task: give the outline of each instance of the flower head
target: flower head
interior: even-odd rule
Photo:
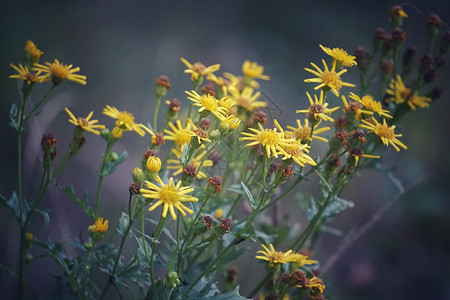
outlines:
[[[356,57],[348,54],[345,50],[338,48],[333,48],[333,49],[319,45],[322,50],[327,54],[333,58],[338,64],[343,66],[346,67],[352,67],[358,64],[357,63],[356,60],[355,62]]]
[[[167,217],[168,210],[175,221],[177,217],[174,208],[176,208],[185,216],[187,212],[191,214],[194,212],[183,204],[183,202],[198,202],[198,199],[194,197],[186,194],[190,193],[195,189],[191,187],[181,187],[181,181],[178,181],[176,185],[171,177],[168,184],[164,184],[161,179],[157,175],[156,180],[160,186],[158,186],[151,182],[145,181],[146,185],[148,189],[141,189],[140,191],[142,196],[146,198],[155,199],[160,199],[147,210],[152,211],[162,204],[163,206],[162,217],[165,218]]]
[[[34,71],[40,71],[52,75],[52,82],[55,84],[59,84],[65,79],[76,82],[85,86],[87,77],[83,75],[75,74],[80,71],[80,67],[72,68],[72,65],[65,65],[60,63],[56,58],[53,63],[46,62],[45,65],[35,63],[32,69]]]
[[[90,228],[92,232],[105,233],[108,229],[108,220],[104,220],[103,217],[99,217],[93,225],[91,225],[91,228]]]
[[[290,262],[298,264],[298,267],[301,267],[306,264],[306,265],[317,264],[318,262],[314,260],[308,259],[308,256],[298,253],[293,252],[288,255],[286,259],[287,262]]]
[[[373,158],[377,159],[381,157],[380,156],[376,156],[363,153],[365,152],[360,148],[359,147],[355,148],[351,148],[348,153],[349,156],[354,158],[355,162],[355,166],[357,166],[358,163],[360,158],[364,157],[367,158]]]
[[[116,138],[121,138],[124,131],[134,131],[141,136],[145,136],[145,132],[143,129],[143,125],[135,123],[133,114],[129,113],[126,111],[120,111],[113,107],[107,105],[103,110],[103,114],[104,114],[112,118],[117,119],[115,123],[116,127],[111,131],[112,135]]]
[[[349,97],[354,100],[360,103],[368,110],[373,112],[378,113],[379,116],[383,116],[388,118],[392,118],[393,117],[389,114],[389,110],[385,110],[380,102],[375,100],[371,95],[364,95],[363,97],[359,97],[359,96],[351,92]]]
[[[190,64],[186,59],[182,58],[181,57],[181,61],[189,68],[184,71],[184,72],[190,74],[191,74],[191,79],[192,81],[196,81],[202,76],[218,71],[220,67],[220,64],[216,64],[208,67],[199,62],[193,63],[195,64]]]
[[[287,126],[288,129],[292,130],[293,137],[297,140],[303,143],[305,143],[312,140],[312,139],[316,139],[326,143],[328,142],[328,140],[324,138],[317,135],[318,134],[325,132],[331,129],[329,128],[331,127],[325,127],[317,129],[318,128],[314,128],[312,135],[311,134],[312,129],[309,125],[309,123],[308,119],[304,119],[304,125],[302,126],[301,122],[298,118],[296,121],[297,125],[297,127]]]
[[[218,119],[223,119],[227,115],[228,111],[226,108],[219,105],[219,101],[213,96],[209,94],[204,94],[200,96],[198,93],[192,90],[191,92],[186,91],[186,93],[191,97],[186,97],[193,102],[194,102],[194,105],[200,107],[198,110],[200,113],[204,111],[210,112],[215,115]]]
[[[265,80],[270,80],[270,77],[266,75],[263,75],[264,70],[263,66],[257,64],[257,62],[251,62],[247,60],[243,62],[242,68],[243,74],[247,77],[253,79],[257,78]]]
[[[38,49],[36,45],[30,40],[28,40],[25,45],[24,49],[27,54],[27,57],[29,54],[29,57],[33,63],[39,61],[40,58],[43,53],[42,51]]]
[[[188,122],[191,126],[193,128],[192,130],[191,137],[193,137],[197,138],[198,145],[200,145],[204,142],[211,142],[210,138],[209,140],[209,135],[202,129],[197,127],[191,120],[192,119],[188,118]]]
[[[395,79],[392,79],[386,92],[390,97],[386,98],[388,102],[394,102],[397,104],[405,103],[406,102],[411,109],[414,110],[418,107],[423,108],[429,107],[429,103],[433,100],[429,97],[419,96],[416,90],[413,95],[410,87],[405,86],[400,76],[401,75],[397,75]]]
[[[357,119],[361,119],[361,116],[363,113],[369,115],[373,115],[373,113],[372,111],[364,110],[364,106],[362,103],[358,102],[347,102],[347,101],[344,95],[341,96],[344,106],[344,112],[349,113],[354,113],[355,118]]]
[[[288,263],[287,258],[293,250],[290,250],[284,253],[280,251],[275,251],[275,250],[272,244],[269,244],[269,248],[267,247],[263,244],[261,244],[265,251],[261,250],[256,252],[258,253],[256,254],[263,254],[260,256],[255,256],[255,258],[267,261],[269,262],[269,266],[272,267],[276,264],[283,263],[281,264]]]
[[[256,109],[267,106],[267,102],[263,101],[257,101],[261,94],[259,91],[254,93],[254,89],[249,86],[245,87],[241,92],[237,87],[233,86],[229,88],[229,91],[231,95],[235,101],[237,106],[241,107],[247,110],[248,111],[252,112]]]
[[[389,127],[384,118],[382,124],[377,121],[374,117],[371,117],[371,123],[365,120],[361,120],[362,124],[358,126],[364,128],[371,130],[368,132],[374,132],[378,136],[379,136],[382,141],[384,145],[388,146],[390,143],[394,147],[397,152],[400,150],[398,146],[406,150],[407,146],[405,145],[399,140],[396,138],[402,136],[402,134],[395,134],[395,125]]]
[[[305,70],[317,76],[317,78],[304,79],[304,82],[311,83],[320,83],[314,89],[316,90],[321,88],[325,88],[332,91],[338,97],[340,89],[344,86],[350,87],[354,87],[356,85],[349,83],[343,82],[340,77],[343,73],[347,72],[347,69],[343,69],[336,73],[336,60],[333,61],[332,67],[330,70],[325,62],[322,58],[322,62],[324,66],[323,72],[316,64],[312,63],[310,64],[317,70],[308,69],[310,68],[305,68]]]
[[[174,124],[170,123],[169,122],[169,127],[170,127],[172,131],[166,129],[163,131],[167,134],[166,139],[169,140],[173,141],[176,145],[183,147],[185,143],[189,145],[192,136],[196,136],[194,132],[192,130],[192,126],[189,122],[183,129],[183,127],[180,120],[176,120],[176,128]]]
[[[210,167],[213,166],[213,161],[208,159],[205,159],[202,164],[203,157],[206,153],[206,151],[202,151],[201,153],[196,156],[192,158],[189,164],[193,165],[197,170],[196,178],[201,179],[206,178],[206,174],[203,172],[199,170],[200,164],[202,168],[206,167]],[[172,149],[172,151],[178,159],[171,159],[167,160],[167,163],[173,165],[170,165],[166,168],[176,170],[173,174],[173,176],[176,176],[182,173],[185,167],[182,165],[180,160],[182,155],[182,152],[177,149]]]
[[[29,67],[21,65],[20,63],[18,67],[10,63],[10,67],[14,68],[18,73],[19,74],[11,75],[10,74],[9,78],[15,78],[24,80],[29,85],[36,82],[40,83],[51,80],[50,79],[48,74],[42,75],[40,75],[42,71],[38,71],[37,73],[31,73],[28,68]]]
[[[265,149],[267,157],[271,157],[271,155],[277,158],[279,153],[286,155],[287,153],[283,150],[282,145],[288,146],[290,142],[296,140],[286,140],[284,137],[283,130],[276,119],[274,121],[276,128],[270,129],[264,129],[260,123],[258,123],[259,130],[252,128],[248,129],[254,133],[244,132],[240,133],[246,137],[240,137],[239,140],[246,140],[251,141],[243,147],[253,146],[259,144]]]
[[[93,114],[93,111],[90,112],[86,118],[78,117],[77,119],[68,108],[65,108],[66,113],[70,116],[69,122],[83,129],[84,130],[88,131],[97,135],[101,134],[100,133],[97,129],[104,129],[105,127],[104,125],[96,124],[97,122],[98,124],[98,120],[90,120]]]
[[[294,140],[286,143],[281,144],[280,147],[283,150],[278,152],[277,154],[284,155],[282,160],[291,159],[298,164],[304,168],[306,163],[314,166],[318,164],[308,155],[310,146],[306,144],[302,144],[299,140]]]
[[[296,113],[306,113],[307,115],[311,115],[317,122],[320,119],[325,121],[329,121],[333,122],[335,120],[328,116],[333,112],[340,108],[339,107],[329,108],[327,108],[328,104],[329,103],[324,103],[324,99],[323,92],[322,90],[320,93],[319,99],[316,94],[315,96],[314,94],[314,101],[308,92],[306,92],[307,96],[309,100],[310,104],[309,108],[306,110],[296,110]]]

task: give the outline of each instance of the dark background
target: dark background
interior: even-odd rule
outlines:
[[[0,111],[1,141],[0,194],[9,195],[16,181],[15,163],[16,137],[9,125],[8,114],[10,107],[18,98],[16,81],[6,78],[14,72],[8,65],[22,61],[24,43],[31,38],[44,53],[41,62],[58,59],[63,63],[81,67],[80,73],[88,77],[86,87],[68,81],[57,89],[43,113],[31,122],[24,143],[24,177],[25,195],[35,189],[40,177],[40,138],[45,131],[53,132],[58,139],[58,147],[63,153],[70,141],[73,127],[67,123],[64,107],[70,107],[76,116],[85,116],[93,109],[95,118],[111,128],[113,121],[102,115],[100,110],[107,104],[134,113],[138,122],[145,122],[153,117],[155,79],[162,74],[169,76],[173,87],[166,98],[178,97],[184,101],[184,90],[192,88],[179,57],[184,57],[191,62],[201,61],[206,65],[221,63],[221,70],[239,74],[243,60],[249,59],[265,66],[265,73],[271,76],[271,81],[261,83],[264,97],[269,103],[271,117],[280,119],[283,126],[296,124],[294,110],[306,107],[305,91],[312,92],[312,86],[303,84],[303,79],[311,77],[304,69],[311,62],[319,63],[324,54],[318,46],[341,47],[351,52],[360,44],[370,49],[374,29],[380,26],[390,30],[387,14],[394,1],[209,1],[3,1],[0,5],[0,28],[2,42],[0,60]],[[448,137],[449,90],[428,109],[419,109],[402,120],[403,142],[410,148],[399,153],[391,152],[384,164],[395,167],[394,174],[406,184],[424,175],[426,179],[406,194],[372,227],[343,254],[324,276],[328,293],[335,295],[332,299],[450,299],[450,230],[448,181],[449,175]],[[397,191],[390,180],[374,172],[366,171],[357,175],[342,197],[356,202],[356,207],[339,215],[332,224],[344,234],[366,222]],[[128,174],[138,162],[147,142],[129,133],[115,147],[116,152],[127,149],[129,157],[116,173],[106,179],[102,209],[111,221],[111,229],[127,204]],[[39,222],[35,229],[37,239],[63,240],[82,233],[91,222],[66,196],[51,188],[46,201],[52,209],[52,229],[43,229]],[[444,22],[449,22],[449,3],[435,0],[410,2],[403,7],[409,15],[404,24],[408,44],[415,44],[421,54],[426,51],[428,44],[425,22],[430,11],[437,13]],[[99,154],[105,147],[101,139],[89,134],[87,144],[80,154],[68,167],[71,173],[76,175],[74,185],[79,194],[86,188],[93,194],[97,183],[95,175],[101,160]],[[0,249],[0,262],[17,264],[18,226],[5,208],[0,208],[0,234],[3,245]],[[29,284],[39,297],[47,296],[54,287],[54,281],[48,274],[60,272],[49,260],[31,266]],[[316,258],[324,262],[335,253],[343,238],[326,233],[319,242]],[[240,286],[243,294],[248,293],[254,283],[247,274],[260,271],[262,266],[251,261],[252,269],[241,270]],[[0,289],[4,298],[11,298],[16,288],[8,275],[0,272]],[[439,79],[441,85],[449,85],[449,67],[445,65]],[[357,70],[351,70],[344,76],[344,81],[358,83]],[[60,181],[66,185],[74,178],[63,175]],[[46,91],[37,88],[36,96]]]

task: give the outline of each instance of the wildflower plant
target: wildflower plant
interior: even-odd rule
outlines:
[[[354,175],[366,168],[378,168],[389,149],[408,149],[400,139],[409,132],[398,123],[403,115],[432,105],[437,71],[450,44],[448,31],[439,39],[440,24],[435,18],[428,23],[432,44],[414,72],[410,58],[398,60],[406,35],[400,27],[407,14],[401,7],[394,7],[389,17],[394,27],[389,37],[384,30],[376,30],[372,53],[359,46],[352,55],[342,48],[319,46],[323,70],[314,63],[298,75],[316,77],[298,80],[313,84],[296,103],[298,118],[289,122],[279,119],[269,120],[264,110],[270,104],[261,97],[259,80],[270,80],[261,64],[244,60],[241,76],[230,73],[217,74],[222,65],[216,64],[207,67],[199,61],[193,64],[181,57],[189,77],[186,83],[185,94],[166,102],[167,112],[159,112],[160,101],[170,92],[170,79],[163,75],[156,80],[154,112],[147,113],[154,119],[137,122],[132,112],[124,111],[106,104],[102,114],[113,119],[95,120],[91,110],[86,117],[76,117],[73,109],[65,108],[70,126],[74,124],[73,140],[60,160],[56,150],[57,138],[49,132],[42,137],[42,181],[35,195],[25,194],[22,163],[22,136],[28,122],[48,100],[54,89],[72,83],[85,85],[88,80],[79,67],[60,63],[58,59],[39,65],[42,52],[31,40],[25,44],[25,62],[10,66],[15,72],[10,78],[22,81],[20,102],[12,105],[10,116],[12,128],[17,132],[17,186],[10,197],[1,196],[1,200],[14,216],[20,228],[19,269],[10,273],[18,276],[20,299],[26,299],[28,266],[41,257],[50,257],[61,267],[56,297],[71,295],[81,299],[103,299],[123,294],[131,283],[140,287],[138,299],[247,299],[239,294],[239,270],[231,267],[234,260],[247,251],[253,242],[264,249],[251,254],[254,263],[263,263],[265,272],[251,291],[245,292],[248,297],[273,295],[279,297],[323,299],[327,298],[326,278],[319,278],[320,258],[313,257],[312,250],[328,221],[355,203],[339,197]],[[85,240],[74,239],[70,241],[77,249],[72,256],[66,254],[61,241],[55,243],[32,233],[37,213],[50,223],[47,190],[51,183],[70,197],[92,221],[86,225]],[[132,181],[129,188],[128,209],[122,212],[116,229],[109,228],[110,217],[101,208],[103,183],[127,157],[126,152],[115,154],[113,147],[127,132],[134,132],[134,138],[144,138],[149,141],[142,158],[123,178]],[[58,179],[86,143],[85,132],[105,140],[105,152],[97,154],[101,159],[94,199],[80,198],[73,187],[60,185]],[[296,189],[311,183],[310,178],[318,179],[319,193],[299,199],[298,210],[306,213],[308,222],[299,233],[293,232],[285,225],[278,228],[268,226],[266,217],[278,202],[286,202]],[[47,86],[48,90],[34,106],[25,105],[37,84]],[[348,82],[347,72],[359,71],[360,82]],[[227,271],[227,283],[217,283],[216,276]],[[316,143],[327,146],[326,154],[318,156]],[[103,274],[104,280],[97,282],[91,274],[95,271]],[[125,243],[136,251],[132,255],[124,255]],[[120,244],[112,243],[114,234],[120,235]],[[247,210],[241,208],[240,203],[246,203]],[[34,246],[45,249],[41,253]]]

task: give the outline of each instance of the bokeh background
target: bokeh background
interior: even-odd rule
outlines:
[[[183,94],[191,86],[179,57],[207,65],[221,63],[221,70],[238,74],[245,59],[260,62],[272,79],[262,83],[263,99],[269,102],[269,116],[281,120],[283,125],[294,124],[296,116],[294,110],[306,106],[305,92],[313,89],[302,82],[309,75],[304,69],[311,62],[318,63],[324,55],[318,46],[341,47],[351,52],[359,45],[371,48],[372,34],[377,26],[391,30],[386,15],[394,1],[200,1],[24,1],[2,1],[0,5],[1,50],[0,61],[0,130],[1,141],[0,193],[8,196],[15,185],[15,134],[8,124],[9,109],[18,99],[18,83],[7,78],[14,71],[7,65],[22,61],[24,43],[31,38],[45,54],[40,61],[48,61],[58,58],[61,62],[81,67],[80,73],[88,77],[86,86],[65,82],[55,93],[40,115],[32,121],[24,143],[25,195],[37,187],[40,171],[40,138],[44,132],[53,132],[58,139],[58,147],[62,153],[70,142],[72,129],[63,110],[67,106],[77,115],[86,115],[93,109],[100,122],[112,127],[113,121],[100,113],[106,104],[134,113],[138,121],[150,120],[155,102],[154,92],[155,80],[159,75],[168,75],[173,86],[166,98],[178,97],[187,104]],[[400,124],[405,136],[401,139],[410,149],[397,153],[391,152],[385,162],[405,185],[422,176],[424,180],[402,197],[359,239],[343,252],[324,275],[330,299],[450,299],[450,199],[448,189],[450,175],[448,125],[450,89],[428,109],[420,109],[404,118]],[[398,192],[390,180],[374,172],[359,173],[342,196],[356,203],[356,207],[341,214],[331,224],[344,235],[359,228]],[[128,134],[115,147],[115,151],[128,150],[129,156],[116,173],[106,179],[102,208],[113,226],[126,206],[130,172],[140,160],[141,153],[147,142]],[[41,239],[62,240],[83,235],[91,222],[66,196],[51,187],[46,202],[52,208],[52,229],[44,229],[41,222],[36,225],[36,236]],[[403,4],[409,16],[404,23],[408,44],[414,44],[421,54],[429,46],[425,23],[430,12],[437,13],[444,22],[450,22],[450,6],[445,0],[420,0]],[[93,195],[97,183],[95,175],[102,158],[97,155],[106,147],[102,140],[92,135],[78,157],[68,166],[71,173],[76,175],[74,186],[79,195],[86,189]],[[10,262],[16,266],[19,240],[17,224],[4,207],[0,207],[0,263]],[[50,260],[30,266],[29,284],[32,298],[45,298],[56,287],[51,274],[58,274],[59,270]],[[326,262],[342,245],[343,236],[323,234],[315,254],[317,259]],[[253,262],[242,270],[239,282],[243,295],[250,291],[262,267]],[[16,287],[8,274],[0,272],[0,290],[3,299],[14,299]],[[449,86],[449,68],[447,64],[439,74],[440,85]],[[356,69],[345,74],[345,81],[358,82]],[[63,175],[59,182],[69,184],[73,178]]]

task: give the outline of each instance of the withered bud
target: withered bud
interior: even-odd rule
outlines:
[[[256,111],[253,118],[255,122],[260,123],[263,125],[266,123],[267,119],[267,114],[263,111]]]
[[[82,148],[86,143],[86,139],[83,135],[83,137],[76,139],[77,144],[79,148]]]
[[[156,79],[156,85],[159,86],[164,87],[168,89],[171,87],[170,82],[168,77],[164,75],[162,75]]]
[[[222,157],[222,155],[218,150],[214,150],[209,154],[208,159],[210,159],[213,163],[213,165],[215,165],[219,162]]]
[[[156,156],[157,154],[158,153],[154,150],[146,150],[143,155],[143,157],[146,161],[150,156]]]
[[[291,275],[288,273],[284,273],[283,275],[282,273],[280,280],[281,278],[281,281],[287,284],[289,284],[289,283],[291,279]]]
[[[372,40],[374,50],[376,51],[380,49],[386,42],[388,38],[387,35],[387,34],[383,28],[376,28],[376,29],[373,35],[373,42]]]
[[[391,39],[394,45],[395,46],[399,46],[403,44],[406,40],[406,33],[401,28],[397,27],[392,31],[391,35]]]
[[[430,69],[426,69],[424,73],[424,78],[427,83],[430,83],[437,80],[438,78],[438,72],[433,68],[428,68]]]
[[[354,130],[349,133],[352,137],[356,139],[361,143],[365,143],[367,142],[366,137],[366,133],[361,129],[357,129],[355,130]]]
[[[351,148],[349,151],[350,156],[356,156],[360,158],[361,158],[364,153],[362,149],[358,147],[354,148]]]
[[[306,285],[308,279],[307,278],[304,272],[300,270],[297,270],[293,272],[292,271],[291,276],[292,280],[294,281],[294,285],[299,285],[303,287]]]
[[[341,116],[337,118],[336,119],[334,125],[336,128],[337,129],[341,131],[343,130],[347,123],[345,117],[346,116]]]
[[[45,155],[45,153],[52,154],[55,150],[55,146],[57,142],[57,140],[55,136],[51,133],[46,133],[42,136],[41,141],[41,146]]]
[[[213,219],[209,216],[205,215],[201,218],[201,222],[204,223],[207,230],[211,230],[211,229],[213,225]]]
[[[189,164],[185,166],[182,172],[184,174],[188,176],[193,177],[193,178],[197,176],[197,169],[194,165],[189,163]]]
[[[221,219],[221,222],[219,226],[224,232],[224,233],[228,233],[230,232],[233,225],[232,222],[232,220],[228,218],[225,218]]]
[[[168,104],[169,106],[169,110],[174,113],[176,113],[180,110],[181,104],[181,103],[177,98],[173,98]]]
[[[438,35],[440,27],[442,26],[442,22],[438,15],[434,14],[433,14],[429,16],[427,20],[427,25],[428,31],[431,37],[433,38]]]
[[[370,61],[370,55],[369,51],[365,48],[361,46],[359,46],[354,50],[353,54],[357,63],[358,68],[362,70],[363,72],[367,71]]]
[[[421,58],[419,64],[421,71],[423,71],[427,69],[433,68],[434,64],[434,62],[433,58],[430,54],[426,53],[428,54],[424,54]]]
[[[223,180],[222,180],[221,176],[217,175],[211,176],[208,180],[209,183],[206,189],[208,190],[213,189],[215,193],[220,192],[222,189]]]
[[[289,178],[290,177],[295,174],[295,172],[292,167],[292,165],[291,167],[290,165],[286,167],[283,171],[283,175]],[[280,167],[282,168],[282,166],[280,163]]]
[[[439,50],[440,54],[443,54],[447,52],[450,48],[450,30],[447,30],[442,34],[441,39],[439,43]]]
[[[270,175],[277,172],[278,170],[278,165],[280,164],[276,163],[278,162],[272,161],[268,169],[268,171],[267,176],[271,176]]]
[[[159,133],[157,133],[153,136],[152,137],[152,144],[158,146],[162,144],[165,144],[165,138],[163,134],[164,133],[157,132]]]
[[[138,182],[132,182],[129,188],[130,195],[135,195],[140,194],[140,186]]]
[[[216,96],[216,92],[215,91],[216,87],[214,83],[210,82],[201,87],[200,92],[201,90],[202,94],[210,94],[210,95],[215,97]]]
[[[389,19],[392,19],[396,17],[404,17],[404,13],[405,14],[401,6],[399,5],[395,5],[393,6],[392,6],[389,12]]]
[[[199,123],[199,127],[203,129],[204,130],[210,129],[209,128],[211,124],[211,120],[207,118],[202,118]]]

